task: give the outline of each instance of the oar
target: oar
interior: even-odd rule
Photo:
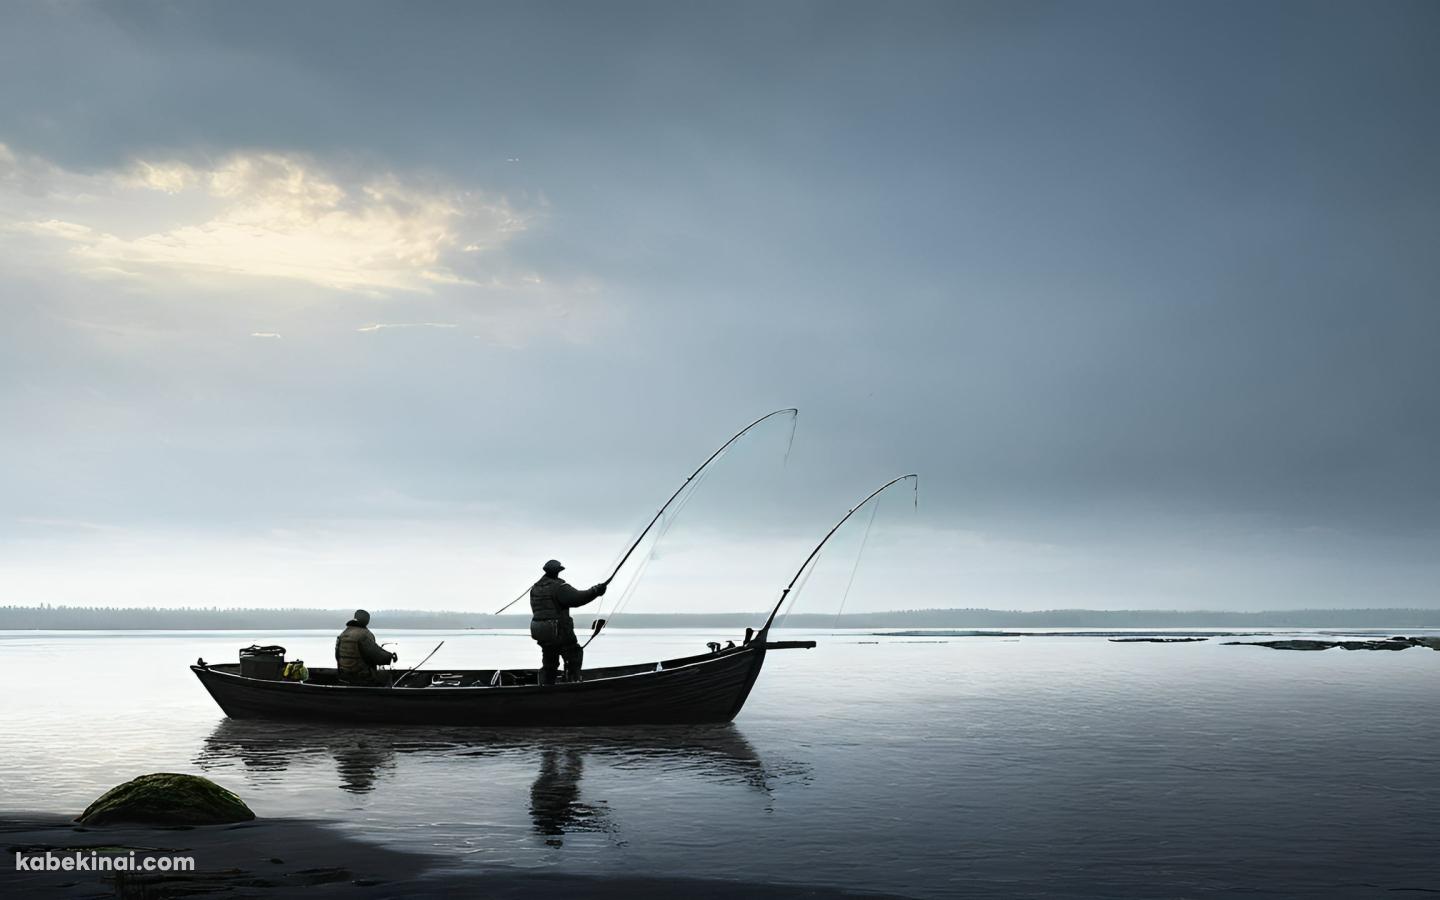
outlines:
[[[395,687],[410,674],[426,662],[436,653],[445,642],[442,640],[428,655],[417,664],[409,669],[393,682],[390,687]]]

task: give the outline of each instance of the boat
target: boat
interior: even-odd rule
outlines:
[[[283,648],[248,648],[239,664],[208,664],[202,659],[190,668],[227,716],[237,719],[272,719],[402,725],[521,726],[686,725],[730,722],[740,713],[762,669],[768,651],[814,648],[815,641],[769,641],[770,628],[798,581],[828,541],[851,516],[892,485],[918,477],[912,474],[890,480],[848,511],[810,552],[758,630],[747,628],[742,642],[711,643],[706,654],[626,665],[585,669],[583,679],[541,685],[537,669],[429,670],[418,667],[399,675],[387,672],[385,685],[342,684],[337,669],[310,668],[302,681],[283,677]],[[608,585],[666,510],[703,471],[742,435],[771,417],[796,413],[790,408],[765,415],[734,435],[702,464],[665,503],[627,551],[604,584]],[[248,651],[280,650],[280,656],[263,660]],[[591,640],[600,635],[607,620],[596,618]],[[498,612],[527,596],[528,590]]]
[[[814,648],[815,641],[769,641],[767,627],[744,643],[694,656],[629,665],[586,669],[582,681],[539,685],[537,670],[416,670],[394,675],[387,686],[359,686],[340,683],[337,669],[311,668],[306,682],[243,676],[240,664],[208,664],[201,660],[190,668],[227,716],[236,719],[270,719],[404,725],[526,726],[672,725],[731,722],[743,707],[770,650]]]

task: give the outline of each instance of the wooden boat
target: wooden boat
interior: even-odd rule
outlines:
[[[583,681],[540,685],[535,669],[443,671],[418,669],[399,677],[389,686],[357,686],[339,683],[336,669],[310,669],[310,679],[300,682],[243,676],[239,664],[197,664],[190,667],[227,716],[238,719],[281,719],[402,725],[565,726],[722,723],[733,720],[743,707],[770,650],[815,647],[815,641],[768,641],[768,627],[746,643],[701,655],[632,665],[586,669]]]
[[[584,670],[584,681],[540,685],[535,669],[440,671],[417,669],[394,677],[386,686],[358,686],[340,683],[336,669],[310,669],[308,681],[281,680],[272,668],[269,677],[249,677],[238,664],[209,665],[202,660],[191,668],[228,717],[239,719],[281,719],[405,725],[517,726],[675,725],[730,722],[740,713],[771,649],[814,648],[814,641],[769,641],[770,629],[791,591],[826,543],[851,516],[892,485],[918,477],[912,474],[892,479],[847,512],[812,550],[783,591],[758,632],[747,628],[744,643],[721,648],[713,643],[711,653],[662,661]],[[781,410],[756,420],[729,440],[681,485],[636,539],[604,584],[608,585],[661,516],[704,469],[749,430],[770,417],[795,411]],[[597,618],[594,637],[599,635],[606,622]]]

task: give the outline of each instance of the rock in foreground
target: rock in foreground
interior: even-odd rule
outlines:
[[[1347,650],[1404,650],[1414,646],[1427,647],[1433,650],[1440,650],[1440,638],[1432,637],[1413,637],[1397,636],[1388,639],[1374,640],[1339,641],[1299,639],[1251,642],[1226,642],[1226,645],[1240,645],[1261,646],[1275,649],[1311,651],[1339,648]]]
[[[90,805],[76,820],[83,824],[139,823],[157,825],[204,825],[236,823],[254,820],[256,816],[236,794],[203,777],[171,773],[155,773],[142,776],[111,789]]]

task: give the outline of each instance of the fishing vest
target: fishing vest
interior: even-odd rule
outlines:
[[[364,658],[361,651],[361,645],[367,638],[373,642],[374,638],[367,628],[351,624],[336,638],[335,653],[338,669],[343,672],[356,673],[368,673],[373,668]]]
[[[570,620],[568,609],[558,602],[559,589],[566,583],[561,579],[547,575],[533,585],[530,592],[530,600],[532,611],[532,618],[537,621]]]

